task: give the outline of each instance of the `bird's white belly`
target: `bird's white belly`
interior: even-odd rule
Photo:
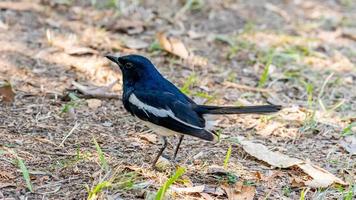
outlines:
[[[159,126],[155,124],[145,121],[143,121],[146,126],[148,127],[157,134],[163,136],[169,136],[178,135],[183,134],[178,132],[177,132],[161,126]]]

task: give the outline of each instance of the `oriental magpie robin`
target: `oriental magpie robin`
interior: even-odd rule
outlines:
[[[152,167],[154,167],[157,161],[163,152],[167,145],[167,141],[166,136],[176,135],[180,135],[179,141],[175,150],[173,160],[177,155],[179,147],[183,139],[184,135],[192,136],[209,141],[213,141],[218,138],[214,132],[208,130],[207,124],[206,115],[211,114],[232,114],[255,113],[268,113],[280,111],[281,106],[275,105],[247,106],[243,107],[238,106],[220,106],[198,105],[194,101],[184,94],[174,85],[162,76],[151,61],[145,57],[138,55],[128,55],[119,57],[108,55],[107,58],[117,64],[121,68],[123,79],[123,104],[126,110],[143,121],[158,134],[162,136],[164,142],[162,147],[153,162]]]

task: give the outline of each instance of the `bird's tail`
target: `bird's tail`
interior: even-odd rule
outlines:
[[[282,107],[278,105],[270,105],[250,106],[229,106],[225,107],[215,106],[203,105],[199,105],[197,111],[198,113],[203,114],[242,114],[251,113],[260,114],[267,113],[271,113],[279,111]]]

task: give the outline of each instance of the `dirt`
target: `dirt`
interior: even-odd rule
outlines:
[[[223,166],[227,149],[232,144],[232,154],[228,164],[228,171],[237,177],[236,181],[256,187],[255,199],[298,199],[305,193],[305,199],[342,199],[355,189],[355,157],[341,146],[339,142],[348,137],[356,137],[355,127],[350,127],[356,120],[356,4],[352,1],[320,1],[316,0],[304,1],[281,0],[265,1],[193,1],[198,3],[185,10],[183,1],[122,1],[116,6],[102,0],[94,5],[87,1],[23,0],[0,2],[0,81],[8,81],[16,94],[15,100],[10,104],[0,101],[0,199],[147,199],[157,191],[175,170],[173,166],[163,171],[150,169],[150,165],[161,143],[158,137],[124,110],[121,99],[100,99],[93,104],[84,98],[74,102],[69,100],[68,91],[74,88],[72,82],[96,86],[105,86],[120,78],[112,90],[121,95],[121,72],[104,57],[108,53],[126,54],[135,53],[147,56],[167,78],[182,88],[192,76],[195,80],[188,87],[189,95],[198,102],[221,105],[249,105],[271,103],[283,105],[284,109],[279,113],[266,116],[253,115],[221,116],[217,129],[225,137],[244,136],[249,139],[264,144],[272,150],[311,162],[325,169],[347,182],[348,186],[335,185],[317,189],[295,184],[295,176],[306,181],[309,177],[298,169],[275,169],[247,154],[239,145],[223,139],[220,143],[215,144],[192,138],[183,140],[178,157],[178,164],[186,168],[186,173],[175,186],[186,187],[201,185],[218,188],[227,181],[206,175],[211,166]],[[197,66],[157,48],[157,32],[163,32],[180,40],[196,55],[207,59],[208,65]],[[34,191],[30,192],[17,162],[18,158],[22,159],[29,172]],[[205,199],[199,194],[170,193],[168,199]],[[95,137],[108,163],[109,170],[104,170],[94,142]],[[274,52],[266,82],[260,83],[270,52]],[[104,181],[115,183],[92,196],[93,187]],[[166,156],[172,156],[178,138],[170,138]],[[227,193],[207,193],[215,199],[227,199]],[[124,43],[129,39],[135,44],[129,48]]]

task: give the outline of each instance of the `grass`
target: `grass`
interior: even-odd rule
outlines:
[[[195,92],[190,89],[198,82],[198,80],[197,76],[193,73],[187,78],[183,85],[180,89],[180,91],[187,95],[189,95],[203,98],[207,100],[207,102],[212,101],[214,98],[215,97],[211,95],[206,92],[200,91]]]
[[[230,145],[227,151],[224,161],[224,169],[226,169],[228,165],[230,157],[231,157],[232,147],[232,145]]]
[[[181,88],[180,87],[181,92],[182,92],[187,95],[191,95],[192,93],[191,89],[190,89],[197,81],[197,77],[194,73],[190,75],[186,80]]]
[[[82,100],[75,95],[75,94],[71,92],[71,93],[68,94],[69,98],[70,98],[70,102],[67,103],[63,105],[62,110],[61,108],[61,113],[68,113],[71,109],[76,108],[82,104]]]
[[[155,200],[163,200],[166,192],[171,185],[176,181],[185,173],[186,169],[182,167],[179,167],[176,171],[174,175],[167,180],[160,188],[156,195]]]
[[[356,185],[355,184],[349,187],[349,191],[347,191],[343,198],[345,200],[352,200],[354,196],[354,192]]]
[[[268,79],[269,75],[269,70],[270,66],[272,63],[274,55],[274,50],[269,50],[267,54],[265,59],[267,60],[261,62],[265,63],[265,66],[263,72],[260,78],[258,83],[258,87],[264,87]]]
[[[34,191],[33,188],[30,177],[29,172],[23,160],[14,152],[11,153],[16,157],[16,163],[22,173],[23,177],[30,192],[33,192]]]
[[[341,136],[345,137],[346,136],[352,135],[353,133],[352,128],[356,126],[356,122],[352,122],[354,123],[351,123],[346,127],[342,130],[341,135]]]
[[[93,141],[95,145],[96,150],[99,157],[100,165],[103,170],[107,171],[109,168],[109,166],[104,154],[102,150],[94,137],[93,136]]]
[[[86,199],[90,200],[94,200],[97,199],[99,193],[100,193],[105,189],[111,187],[112,185],[111,183],[107,181],[102,181],[104,182],[101,182],[95,186],[90,190],[87,188],[88,192],[88,198]]]

